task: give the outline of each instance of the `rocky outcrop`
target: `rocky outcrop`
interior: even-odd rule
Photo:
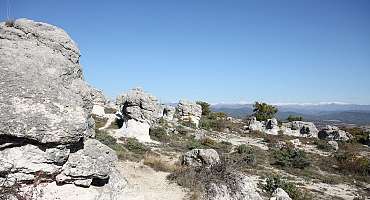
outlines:
[[[178,104],[176,108],[177,113],[180,120],[192,122],[193,123],[198,127],[199,123],[202,113],[202,107],[199,105],[195,103],[187,101],[181,100]]]
[[[108,101],[105,96],[102,90],[100,90],[90,85],[88,85],[90,89],[90,93],[93,105],[105,105]]]
[[[211,200],[241,200],[239,199],[248,200],[262,200],[261,196],[258,194],[256,185],[250,177],[235,173],[230,173],[226,175],[222,181],[216,182],[211,179],[209,185],[206,185],[206,193],[204,199]]]
[[[273,118],[263,122],[257,121],[256,117],[251,117],[248,121],[248,129],[251,131],[258,131],[264,133],[273,135],[277,135],[280,133],[297,137],[317,137],[319,131],[317,129],[315,125],[311,122],[296,121],[285,123],[284,122],[280,128],[278,122],[275,118]]]
[[[334,126],[327,125],[327,126],[318,133],[318,137],[321,139],[339,141],[347,141],[351,139],[352,137],[352,135],[347,132],[344,131],[339,129],[338,127]]]
[[[333,150],[337,151],[339,148],[338,142],[334,141],[328,141],[328,143],[332,148]]]
[[[288,194],[282,189],[281,188],[277,188],[273,193],[271,198],[269,199],[272,200],[292,200]]]
[[[157,98],[145,92],[139,88],[135,88],[117,97],[116,103],[119,108],[119,112],[121,113],[121,120],[124,122],[122,127],[116,132],[116,137],[133,137],[137,138],[140,142],[152,142],[149,135],[149,130],[150,126],[156,122],[163,114],[163,110],[158,101]]]
[[[176,109],[175,107],[168,105],[162,105],[163,111],[163,118],[168,121],[172,121],[174,118],[175,113]]]
[[[76,45],[63,30],[54,26],[47,24],[25,19],[20,19],[15,21],[13,26],[8,26],[4,23],[0,23],[0,174],[0,181],[27,183],[41,178],[50,183],[58,182],[64,184],[73,183],[80,186],[88,187],[92,185],[103,185],[110,180],[116,157],[113,151],[93,138],[94,134],[94,121],[91,116],[92,104],[91,89],[84,81],[81,67],[79,63],[80,54]],[[95,197],[91,199],[99,199]]]
[[[252,117],[248,120],[249,130],[253,131],[257,131],[262,132],[268,134],[274,135],[278,135],[280,128],[279,128],[277,120],[275,118],[267,120],[268,121],[262,122],[258,121],[255,117]]]
[[[299,137],[313,137],[317,138],[318,136],[318,130],[314,124],[315,123],[310,122],[296,121],[292,121],[294,122],[283,123],[282,127],[281,129],[284,134]]]
[[[189,151],[183,155],[181,161],[182,165],[197,167],[198,166],[211,166],[218,163],[220,160],[218,153],[213,149],[194,149],[190,151]]]

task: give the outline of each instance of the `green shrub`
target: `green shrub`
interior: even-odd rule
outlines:
[[[335,156],[339,170],[343,172],[346,172],[352,174],[363,176],[370,176],[370,159],[367,157],[355,155],[351,153],[345,153],[337,153]]]
[[[287,146],[280,149],[277,149],[273,150],[273,156],[274,160],[273,164],[278,165],[284,167],[291,167],[303,169],[311,164],[310,160],[307,158],[306,154],[303,150],[295,149],[296,148],[289,146]]]
[[[270,195],[278,188],[280,188],[287,192],[290,197],[294,200],[298,200],[309,199],[308,194],[304,193],[295,186],[295,184],[288,182],[284,180],[279,176],[268,176],[266,180],[266,184],[262,185],[262,189]]]
[[[130,151],[135,153],[138,154],[143,154],[150,150],[147,146],[141,143],[135,138],[127,138],[126,143],[125,142],[124,147]]]
[[[369,132],[366,131],[361,128],[357,127],[353,127],[355,128],[343,128],[343,130],[351,134],[354,137],[351,140],[352,143],[358,143],[367,145],[370,144]]]
[[[255,102],[255,103],[253,106],[254,110],[253,108],[254,115],[258,121],[266,121],[269,119],[273,118],[278,111],[279,110],[275,107],[271,105],[264,103]]]
[[[333,147],[325,140],[316,139],[314,142],[314,143],[317,147],[318,149],[326,151],[330,151],[333,150]]]
[[[303,117],[301,116],[297,116],[289,115],[287,119],[289,122],[296,121],[303,121]]]
[[[203,147],[201,143],[200,142],[200,141],[194,139],[190,139],[187,144],[186,146],[189,150],[202,148]]]
[[[197,128],[196,124],[192,122],[190,118],[188,119],[179,120],[179,123],[184,126],[192,128]]]
[[[166,131],[167,130],[161,127],[157,127],[155,128],[151,128],[149,132],[149,134],[151,138],[152,139],[158,141],[165,142],[169,140],[169,137]]]
[[[211,113],[210,104],[206,102],[201,101],[197,101],[196,104],[200,105],[202,108],[202,115],[205,116],[209,115]]]
[[[237,147],[237,152],[240,154],[249,154],[253,152],[254,150],[253,148],[244,144],[242,144]]]
[[[202,117],[199,123],[199,127],[203,129],[208,130],[222,131],[227,128],[231,125],[229,121],[226,120],[227,115],[225,113],[221,112],[213,112],[206,116],[204,116]]]
[[[104,131],[96,130],[95,139],[99,140],[102,143],[110,147],[117,144],[117,139],[110,135],[106,132]]]
[[[122,145],[117,143],[117,139],[111,136],[107,133],[105,131],[101,131],[97,130],[96,132],[95,139],[99,140],[102,143],[106,145],[112,149],[115,150],[116,153],[119,159],[124,158],[127,152],[127,151]]]

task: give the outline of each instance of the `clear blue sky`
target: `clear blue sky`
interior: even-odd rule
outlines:
[[[370,0],[364,0],[252,0],[134,0],[130,1],[74,0],[9,0],[11,4],[11,15],[14,19],[23,17],[54,24],[66,30],[78,44],[82,54],[81,58],[86,80],[112,97],[132,87],[140,86],[155,95],[164,102],[172,102],[182,98],[193,100],[201,99],[211,102],[231,102],[263,100],[269,102],[325,102],[334,101],[370,104]],[[6,15],[6,0],[0,0],[1,16],[2,22]]]

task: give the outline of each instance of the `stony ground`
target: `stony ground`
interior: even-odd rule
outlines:
[[[165,178],[171,173],[156,171],[140,162],[134,162],[126,161],[119,163],[119,169],[121,169],[121,172],[128,181],[128,185],[126,191],[127,200],[145,200],[149,199],[154,200],[177,200],[186,199],[187,191],[183,188],[173,183],[171,183]]]

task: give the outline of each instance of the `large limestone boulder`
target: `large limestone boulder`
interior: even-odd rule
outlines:
[[[209,185],[206,185],[206,194],[204,195],[204,199],[211,200],[242,200],[240,199],[247,200],[263,200],[257,191],[257,186],[253,180],[249,177],[241,174],[235,173],[229,173],[222,181],[218,181],[210,180]]]
[[[198,127],[199,123],[202,113],[202,107],[196,103],[182,100],[181,99],[176,108],[176,109],[179,119],[186,121],[189,121],[193,123]]]
[[[89,114],[92,108],[91,99],[89,89],[83,81],[82,70],[79,64],[79,51],[76,45],[62,29],[46,24],[24,19],[15,20],[14,27],[7,27],[4,22],[0,24],[0,102],[0,136],[9,136],[25,138],[42,143],[67,143],[76,142],[85,137],[92,135],[92,121]]]
[[[282,127],[281,129],[284,134],[293,136],[298,137],[313,137],[317,138],[318,136],[318,132],[319,132],[315,125],[311,122],[297,121],[292,121],[294,122],[283,123]]]
[[[186,152],[182,157],[181,162],[183,165],[196,167],[201,166],[211,166],[218,163],[220,160],[220,158],[217,152],[213,149],[193,149],[193,150]]]
[[[119,138],[120,137],[133,137],[137,138],[140,142],[152,142],[149,135],[149,130],[150,126],[156,122],[163,114],[163,109],[160,104],[157,98],[145,92],[139,88],[135,88],[117,97],[116,103],[121,113],[121,119],[124,122],[122,127],[116,132],[115,136]]]
[[[335,126],[327,125],[326,127],[321,130],[318,134],[318,137],[321,139],[339,141],[346,141],[350,140],[353,136],[347,132],[344,131],[339,129],[339,128]]]
[[[66,32],[61,29],[51,25],[24,19],[20,19],[15,21],[13,26],[9,26],[4,23],[0,23],[0,182],[8,184],[19,183],[25,188],[29,186],[26,184],[41,178],[53,184],[56,180],[60,183],[88,187],[92,185],[99,185],[101,189],[105,190],[107,184],[112,177],[116,156],[113,151],[93,138],[94,134],[94,121],[91,116],[92,105],[91,90],[83,79],[82,69],[79,63],[80,54],[76,45]],[[118,183],[123,187],[125,182]]]

